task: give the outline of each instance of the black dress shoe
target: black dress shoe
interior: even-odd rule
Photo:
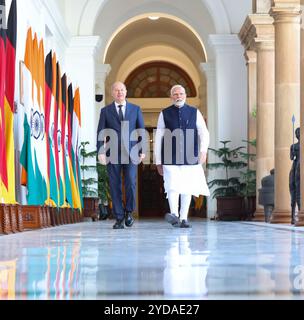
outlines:
[[[109,218],[109,214],[100,214],[99,220],[107,220]]]
[[[124,220],[123,219],[121,220],[117,220],[113,227],[113,229],[124,229],[124,223],[123,225]]]
[[[125,224],[127,227],[131,227],[134,223],[134,219],[132,215],[132,212],[126,212],[125,219]]]
[[[180,226],[179,219],[176,215],[171,213],[167,213],[165,216],[166,221],[172,225],[174,227],[178,227]]]
[[[186,221],[188,220],[182,220],[181,225],[180,223],[180,228],[191,228],[191,225]]]

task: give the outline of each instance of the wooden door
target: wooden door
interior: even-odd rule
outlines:
[[[158,174],[156,166],[155,164],[145,165],[141,164],[139,168],[139,217],[163,217],[166,212],[168,212],[168,203],[164,191],[163,182],[163,178]]]

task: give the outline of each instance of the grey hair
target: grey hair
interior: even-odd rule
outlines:
[[[127,90],[126,86],[123,82],[119,81],[116,81],[116,82],[112,84],[111,89],[111,93],[113,91],[115,86],[119,84],[123,85],[125,89],[126,90]]]
[[[174,85],[171,89],[171,96],[173,96],[174,91],[177,89],[182,89],[186,95],[186,91],[185,88],[181,85]]]

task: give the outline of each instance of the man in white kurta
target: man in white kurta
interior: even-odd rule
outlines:
[[[209,196],[210,194],[206,181],[203,166],[206,160],[209,143],[209,133],[202,115],[199,110],[186,104],[186,91],[182,86],[176,85],[171,90],[171,98],[173,105],[163,110],[159,116],[155,140],[155,158],[159,174],[164,176],[164,188],[169,202],[170,212],[166,214],[166,220],[175,227],[187,228],[191,227],[188,222],[188,214],[191,201],[193,196],[199,197],[201,195]],[[169,131],[169,136],[173,134],[176,138],[172,139],[172,144],[165,139]],[[183,135],[188,138],[182,138]]]

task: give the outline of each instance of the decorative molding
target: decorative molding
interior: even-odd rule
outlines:
[[[111,69],[111,65],[109,64],[96,64],[95,71],[97,75],[101,75],[105,74],[108,75],[110,73]]]
[[[77,56],[83,58],[84,56],[88,58],[95,58],[101,46],[102,42],[102,41],[101,37],[97,36],[79,36],[75,37],[72,37],[70,43],[69,47],[67,50],[67,54],[73,54],[73,56]]]
[[[206,75],[207,79],[214,78],[216,77],[216,70],[214,62],[210,62],[206,63],[201,63],[200,66],[200,70]]]
[[[107,76],[108,76],[111,71],[111,65],[107,64],[96,64],[95,69],[95,75],[96,83],[98,84],[103,83],[103,85],[105,81]]]
[[[57,6],[54,1],[44,0],[36,0],[32,2],[39,3],[40,3],[40,7],[44,9],[46,14],[45,15],[46,20],[48,17],[52,20],[50,21],[46,21],[49,28],[54,34],[55,38],[58,38],[63,44],[65,48],[64,49],[68,48],[71,37],[71,35],[67,27],[63,17],[58,7]],[[52,21],[52,26],[51,24]]]
[[[242,47],[240,39],[239,40],[238,35],[234,34],[225,35],[219,34],[218,34],[209,35],[209,42],[210,46],[214,49],[215,53],[231,53],[240,52],[243,50]]]
[[[273,5],[270,11],[270,15],[274,17],[274,23],[292,23],[299,24],[301,21],[301,5],[299,0],[273,0]]]
[[[266,47],[273,48],[274,46],[274,28],[273,24],[274,20],[269,14],[252,14],[247,17],[243,26],[239,34],[239,37],[246,51],[247,50],[253,50],[256,45],[263,43],[263,47],[266,48]]]

